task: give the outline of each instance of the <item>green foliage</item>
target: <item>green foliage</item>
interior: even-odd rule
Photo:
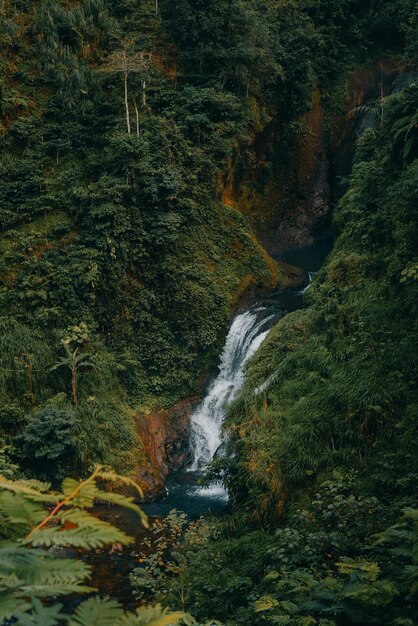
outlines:
[[[410,121],[414,118],[417,99],[416,86],[411,86],[387,100],[384,127],[367,132],[361,140],[350,186],[337,211],[336,220],[340,233],[333,253],[308,293],[309,309],[288,316],[276,326],[248,368],[248,384],[232,411],[227,427],[232,450],[237,449],[240,456],[227,467],[227,480],[237,504],[243,499],[262,515],[283,504],[289,491],[293,493],[338,468],[358,467],[364,482],[374,494],[385,499],[411,497],[416,461],[412,443],[416,435],[414,387],[417,363],[410,346],[416,341],[417,330],[415,322],[417,288],[410,269],[416,261],[416,161],[404,158],[403,147],[393,127],[406,110]],[[260,392],[256,391],[266,380],[268,385]]]
[[[321,624],[325,625],[368,624],[383,626],[415,623],[417,610],[416,525],[417,425],[416,385],[417,361],[411,346],[417,342],[416,310],[418,292],[413,269],[416,263],[417,224],[415,215],[418,177],[415,140],[409,151],[404,148],[414,134],[418,87],[413,84],[385,99],[381,121],[361,136],[349,189],[336,210],[337,239],[334,250],[306,295],[307,307],[280,320],[248,365],[245,387],[232,407],[224,429],[228,435],[226,454],[215,462],[211,473],[223,478],[229,490],[234,514],[217,525],[216,534],[198,551],[187,551],[183,584],[187,592],[187,608],[202,618],[211,615],[228,620],[227,624]]]
[[[78,351],[94,354],[102,370],[85,372],[71,392],[73,401],[83,404],[90,395],[126,414],[120,406],[168,406],[198,389],[201,373],[210,368],[219,349],[235,301],[250,285],[272,285],[277,278],[243,215],[219,202],[227,171],[244,171],[250,162],[263,169],[253,145],[255,137],[277,125],[277,151],[285,169],[300,116],[310,108],[312,88],[318,81],[330,89],[337,74],[364,58],[363,42],[370,41],[375,52],[389,36],[400,51],[404,42],[413,47],[414,9],[411,2],[360,3],[354,0],[332,3],[316,0],[277,3],[243,0],[204,2],[134,2],[32,0],[4,4],[0,47],[2,125],[0,171],[0,220],[1,226],[0,305],[11,317],[0,343],[0,401],[29,409],[68,389],[68,381],[60,369],[48,377],[58,347],[72,326],[89,329]],[[125,48],[139,71],[128,71],[128,120],[134,132],[128,133],[119,58]],[[405,158],[411,161],[416,147],[412,126],[398,126],[400,143],[406,135]]]
[[[53,405],[47,405],[42,409],[38,410],[32,415],[26,418],[27,424],[23,431],[14,439],[15,457],[24,468],[44,480],[60,481],[68,472],[73,465],[73,459],[77,452],[77,432],[80,427],[75,414],[70,408],[60,409]]]
[[[202,519],[192,522],[188,520],[186,514],[173,510],[162,520],[156,519],[151,526],[151,533],[150,538],[145,540],[143,545],[145,552],[140,554],[140,559],[141,566],[133,570],[130,578],[134,591],[134,595],[139,599],[155,598],[166,601],[172,599],[184,608],[187,602],[187,590],[184,585],[187,563],[187,554],[191,551],[197,550],[206,544],[211,532],[209,524]]]
[[[92,356],[88,353],[80,352],[78,346],[73,350],[71,350],[67,342],[63,340],[63,345],[66,355],[65,357],[61,357],[60,360],[50,369],[53,371],[61,367],[65,367],[69,369],[71,373],[72,401],[73,405],[77,405],[77,378],[79,369],[84,368],[88,368],[99,369]]]
[[[44,484],[11,481],[20,475],[16,460],[29,474],[53,481],[86,469],[93,461],[114,462],[129,469],[142,457],[133,419],[136,406],[168,406],[199,388],[201,373],[212,365],[236,300],[251,285],[273,286],[276,270],[256,241],[247,218],[220,201],[227,176],[239,179],[251,168],[267,173],[274,152],[286,177],[294,143],[304,137],[299,116],[309,110],[313,86],[320,86],[325,101],[349,69],[389,54],[406,53],[406,65],[416,56],[417,9],[413,0],[305,0],[273,2],[238,0],[189,1],[18,0],[2,4],[0,20],[0,179],[0,307],[8,316],[0,320],[0,430],[5,478],[1,512],[6,540],[1,600],[5,619],[18,610],[20,623],[35,624],[167,624],[181,618],[155,607],[129,616],[114,602],[92,597],[69,618],[44,599],[83,589],[87,571],[82,564],[58,566],[49,552],[36,549],[62,542],[84,548],[130,539],[88,513],[96,497],[137,511],[135,503],[101,491],[94,479],[79,484],[68,478],[53,497]],[[416,256],[417,92],[414,84],[373,105],[375,123],[362,135],[348,192],[335,213],[339,235],[333,255],[307,294],[309,307],[280,321],[248,368],[248,381],[227,422],[230,454],[219,460],[236,514],[211,538],[172,516],[156,534],[154,552],[133,575],[140,593],[165,592],[204,619],[211,615],[234,624],[412,624],[416,583],[415,512],[406,512],[404,519],[374,540],[412,501],[416,483],[416,365],[417,261]],[[139,71],[129,71],[124,108],[119,53],[127,48]],[[62,505],[54,515],[57,525],[42,524],[44,503]],[[272,134],[274,139],[264,159],[258,144]],[[341,486],[334,478],[354,469],[357,473]],[[29,549],[11,541],[30,536]],[[67,400],[70,370],[72,408]],[[262,520],[268,527],[254,530],[253,524]]]
[[[92,549],[117,542],[126,545],[134,540],[114,526],[97,518],[92,510],[96,501],[105,502],[134,511],[144,525],[148,525],[147,518],[132,498],[101,489],[99,482],[122,484],[134,489],[141,495],[139,487],[131,480],[118,475],[109,468],[100,465],[85,481],[77,481],[68,478],[63,481],[61,492],[50,491],[48,484],[25,480],[13,481],[0,476],[0,514],[2,531],[7,538],[0,544],[0,620],[31,626],[174,626],[198,626],[197,622],[183,611],[171,611],[160,606],[138,608],[135,613],[127,613],[117,601],[95,595],[82,602],[69,614],[63,611],[63,603],[51,604],[52,600],[72,594],[92,593],[96,590],[84,583],[91,575],[90,567],[80,560],[56,557],[47,547],[61,546]],[[221,623],[209,622],[205,626],[215,626]]]
[[[417,538],[416,510],[408,510],[398,524],[376,535],[386,524],[381,503],[374,498],[355,496],[352,490],[358,488],[356,475],[323,483],[311,500],[307,496],[303,503],[295,503],[290,507],[283,523],[274,531],[252,531],[236,516],[216,525],[215,531],[200,548],[183,548],[184,570],[182,576],[187,608],[202,618],[208,615],[228,616],[228,624],[317,624],[330,626],[340,624],[383,624],[412,623],[416,609],[416,556],[414,551]],[[168,594],[177,590],[178,580],[168,584]]]
[[[2,532],[7,538],[1,545],[0,619],[14,618],[23,624],[56,624],[67,616],[60,612],[62,605],[47,608],[39,601],[43,598],[93,591],[83,582],[90,574],[90,568],[81,561],[55,558],[45,547],[64,545],[89,549],[117,542],[128,543],[132,541],[125,533],[91,514],[91,510],[97,500],[106,501],[135,511],[143,523],[147,524],[146,517],[133,499],[101,490],[97,481],[108,481],[128,484],[140,491],[133,482],[118,475],[106,467],[98,467],[91,476],[84,481],[65,479],[62,485],[62,492],[50,492],[48,484],[36,481],[0,479],[0,503]],[[87,606],[81,605],[74,619],[82,619],[89,606],[97,600],[92,599]],[[96,623],[106,625],[105,617],[107,601],[103,601],[103,613],[100,619],[98,614]],[[52,507],[48,513],[44,506]],[[119,616],[123,616],[123,611],[119,611]]]

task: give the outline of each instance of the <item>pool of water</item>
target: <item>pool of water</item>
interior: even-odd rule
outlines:
[[[173,509],[180,510],[186,512],[189,518],[194,519],[199,517],[204,514],[222,515],[228,511],[228,494],[221,484],[213,484],[208,487],[202,486],[203,478],[203,471],[189,471],[185,470],[174,473],[170,476],[167,482],[166,488],[167,492],[165,498],[156,502],[141,505],[147,515],[161,517],[166,515]]]

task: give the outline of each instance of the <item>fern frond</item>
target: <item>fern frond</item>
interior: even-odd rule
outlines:
[[[21,595],[24,596],[44,598],[73,594],[74,593],[90,593],[96,591],[96,588],[90,586],[74,584],[53,584],[51,585],[24,585],[20,587]]]
[[[95,470],[96,476],[102,480],[111,482],[116,483],[121,483],[127,486],[133,487],[137,491],[141,498],[143,498],[143,492],[137,482],[132,479],[118,474],[111,468],[107,466],[98,466]]]
[[[189,617],[184,612],[178,611],[172,613],[167,609],[162,609],[161,605],[157,604],[156,606],[150,607],[142,607],[137,609],[138,621],[138,626],[176,626],[184,618]]]
[[[75,509],[60,512],[59,520],[63,522],[68,522],[72,525],[74,524],[76,528],[62,529],[62,526],[43,528],[25,539],[24,543],[30,543],[35,547],[44,546],[49,547],[55,545],[70,545],[74,547],[89,549],[99,548],[114,543],[121,543],[125,545],[132,544],[135,540],[119,529],[91,515],[84,511]]]
[[[37,481],[25,481],[21,480],[17,481],[12,481],[0,475],[0,489],[5,489],[15,493],[30,496],[34,501],[47,502],[53,503],[56,499],[56,494],[43,492],[48,488],[47,483],[41,483]]]
[[[40,601],[35,598],[32,603],[32,609],[30,613],[23,614],[18,616],[19,620],[19,626],[58,626],[59,624],[68,615],[61,613],[62,606],[61,604],[45,607]]]
[[[137,514],[140,518],[143,525],[147,528],[149,528],[149,524],[147,515],[145,514],[139,506],[135,504],[133,498],[124,496],[120,494],[112,492],[108,492],[97,490],[95,498],[98,500],[105,502],[131,510]]]
[[[68,626],[115,626],[119,619],[124,617],[125,613],[120,604],[114,600],[101,598],[96,596],[82,603],[77,609],[74,616],[70,620]]]
[[[35,549],[29,549],[18,546],[11,546],[13,547],[0,549],[0,577],[8,576],[13,574],[21,581],[29,585],[73,585],[82,581],[90,575],[90,567],[81,561],[65,559],[58,559],[43,550]]]
[[[96,497],[97,487],[94,480],[86,481],[78,481],[71,478],[65,478],[62,484],[62,491],[65,498],[70,498],[74,506],[90,508],[88,507],[93,507],[95,498]]]
[[[0,622],[3,623],[3,620],[10,619],[17,615],[22,615],[28,612],[31,608],[32,604],[23,598],[17,598],[11,595],[0,592]]]
[[[19,526],[23,526],[28,529],[34,528],[45,516],[45,511],[42,506],[37,503],[30,500],[22,494],[9,491],[0,492],[0,509],[2,513],[8,520],[12,524]]]

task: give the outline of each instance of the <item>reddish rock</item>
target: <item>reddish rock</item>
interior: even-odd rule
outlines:
[[[170,409],[147,413],[140,413],[136,417],[138,435],[143,443],[148,463],[139,467],[136,479],[144,491],[145,499],[151,500],[164,494],[166,477],[172,472],[184,468],[191,461],[190,440],[190,417],[197,403],[197,398],[192,398],[180,402]]]

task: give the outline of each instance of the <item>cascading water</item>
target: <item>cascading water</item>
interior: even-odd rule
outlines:
[[[256,306],[236,316],[230,328],[220,360],[219,373],[211,385],[205,398],[191,418],[192,436],[192,447],[194,459],[192,470],[203,469],[214,456],[221,443],[221,429],[226,410],[243,384],[244,380],[244,367],[246,362],[257,350],[269,332],[271,322],[276,316],[270,307],[260,307]]]
[[[307,272],[307,279],[304,287],[277,293],[272,293],[262,296],[258,302],[246,311],[237,315],[232,323],[220,358],[218,374],[210,385],[205,397],[191,417],[192,435],[190,444],[193,455],[193,461],[190,467],[175,473],[168,478],[166,496],[162,501],[142,505],[149,515],[163,516],[173,509],[183,510],[194,519],[209,511],[219,514],[225,513],[228,506],[228,495],[221,483],[216,483],[204,488],[200,483],[204,469],[216,453],[222,442],[222,424],[228,407],[244,383],[246,362],[256,352],[276,321],[285,314],[300,309],[304,304],[304,294],[310,284],[315,272],[319,270],[325,256],[332,246],[325,243],[297,251],[284,260],[290,263],[304,268]],[[255,390],[256,394],[267,390],[274,380],[274,374]]]
[[[315,276],[317,272],[307,272],[308,276],[308,282],[302,289],[299,293],[302,295],[305,294],[310,287]]]

